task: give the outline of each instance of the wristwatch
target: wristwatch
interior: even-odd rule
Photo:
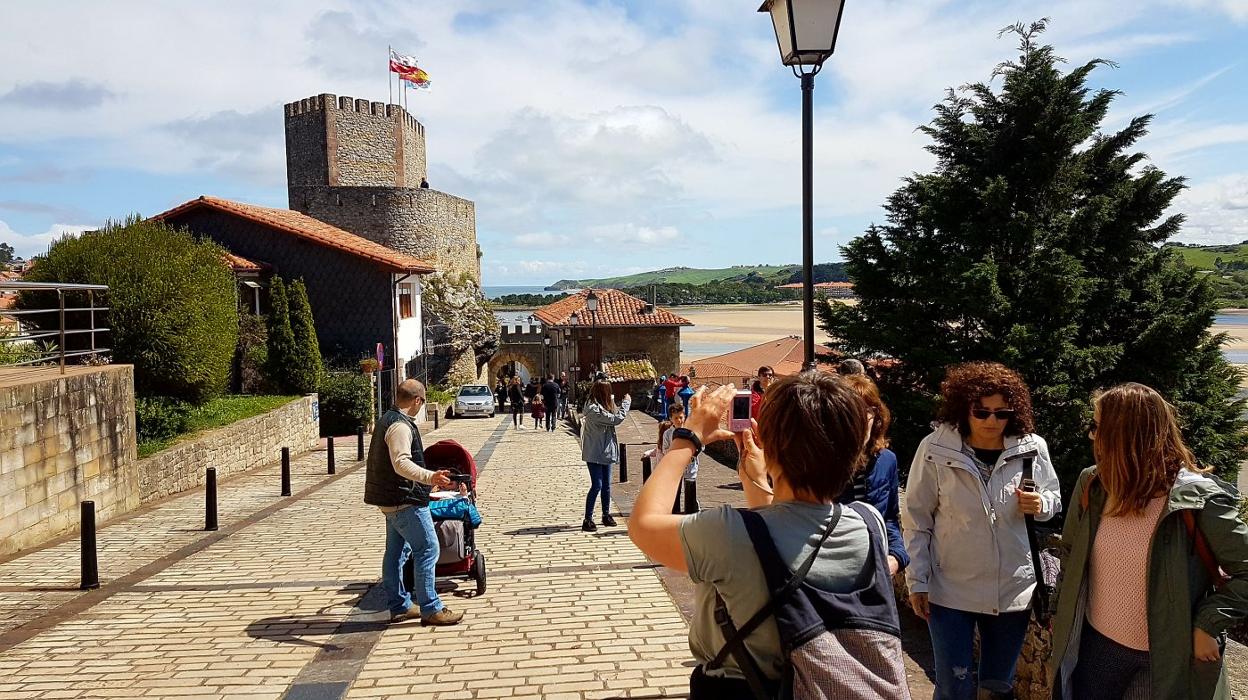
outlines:
[[[703,451],[703,444],[696,434],[688,428],[680,427],[673,430],[673,439],[684,439],[692,443],[695,451],[695,457]]]

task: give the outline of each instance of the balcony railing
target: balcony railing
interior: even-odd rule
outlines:
[[[12,281],[0,283],[0,293],[8,291],[31,292],[55,292],[56,298],[55,305],[16,309],[0,309],[0,316],[17,322],[16,334],[0,333],[0,367],[34,367],[58,364],[63,375],[67,359],[105,357],[112,349],[98,345],[97,334],[109,332],[110,328],[96,325],[97,320],[103,321],[110,309],[106,306],[96,306],[97,295],[107,292],[108,286],[98,285]],[[75,321],[72,327],[67,326],[66,315],[72,314]],[[9,356],[16,358],[12,362],[2,359]],[[46,319],[54,315],[55,323]],[[87,337],[80,343],[76,341],[83,336]]]

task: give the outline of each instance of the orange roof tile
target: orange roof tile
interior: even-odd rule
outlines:
[[[267,264],[258,263],[226,251],[222,256],[227,265],[234,271],[261,271],[268,268]]]
[[[298,212],[290,210],[269,208],[212,197],[202,196],[153,217],[160,220],[166,220],[198,208],[208,208],[234,215],[291,235],[364,258],[401,272],[429,273],[435,271],[433,265],[423,260],[394,250]]]
[[[693,323],[663,308],[655,307],[653,311],[645,312],[648,302],[615,289],[594,289],[593,291],[598,299],[598,311],[593,315],[586,309],[586,300],[590,290],[583,290],[539,309],[533,315],[546,326],[557,327],[569,326],[572,313],[577,313],[580,325],[594,325],[602,327],[687,326]]]
[[[798,373],[802,367],[804,356],[802,340],[799,336],[788,336],[733,352],[693,361],[682,366],[682,373],[698,377],[734,378],[753,377],[760,366],[770,366],[777,376],[786,376]],[[823,361],[831,360],[834,354],[827,347],[815,346],[816,356]],[[826,370],[833,369],[829,367],[820,367]]]

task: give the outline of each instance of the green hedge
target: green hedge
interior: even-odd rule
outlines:
[[[327,371],[322,374],[319,390],[320,430],[322,436],[341,435],[349,435],[355,433],[360,425],[370,429],[373,418],[373,387],[369,376],[357,372],[343,371]]]
[[[185,402],[163,397],[139,397],[135,403],[135,412],[138,443],[166,441],[187,432],[189,428],[191,406]]]

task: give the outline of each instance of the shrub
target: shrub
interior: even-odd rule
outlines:
[[[428,403],[435,403],[441,405],[449,405],[453,403],[456,395],[451,389],[443,387],[428,387],[426,398]]]
[[[268,376],[281,391],[293,393],[294,378],[292,371],[295,349],[295,340],[290,319],[288,299],[285,287],[280,277],[274,276],[271,281],[270,292],[271,301],[269,314],[267,318],[267,355],[266,368]]]
[[[135,406],[136,425],[139,442],[164,441],[186,432],[189,428],[191,406],[185,402],[164,397],[144,397],[136,399]]]
[[[105,300],[95,299],[111,308],[106,314],[97,314],[97,322],[112,329],[97,339],[101,345],[112,348],[113,361],[135,365],[135,392],[141,396],[164,396],[200,403],[226,390],[238,334],[235,283],[230,269],[222,262],[223,249],[210,242],[196,241],[188,232],[171,228],[160,221],[142,220],[135,215],[121,223],[109,222],[100,230],[57,240],[26,276],[28,281],[101,284],[110,286]],[[16,304],[21,308],[55,308],[56,294],[48,292],[20,293]],[[59,325],[55,314],[39,314],[27,318],[42,330],[53,330]],[[67,337],[67,351],[89,348],[89,333]],[[68,313],[65,324],[73,329],[87,327],[86,313]],[[70,294],[66,301],[78,307],[85,304],[81,294]]]
[[[369,377],[356,372],[340,371],[324,371],[322,375],[319,388],[320,431],[322,436],[353,434],[361,426],[369,427],[373,419],[373,386]]]
[[[271,393],[272,383],[265,373],[268,355],[266,319],[261,316],[250,314],[241,314],[239,321],[239,334],[236,369],[237,373],[236,384],[239,391],[245,394],[258,394]]]
[[[316,333],[314,320],[306,288],[302,279],[297,279],[286,290],[290,322],[293,338],[293,351],[290,359],[289,376],[291,382],[290,393],[305,394],[316,392],[322,370],[322,360]]]

